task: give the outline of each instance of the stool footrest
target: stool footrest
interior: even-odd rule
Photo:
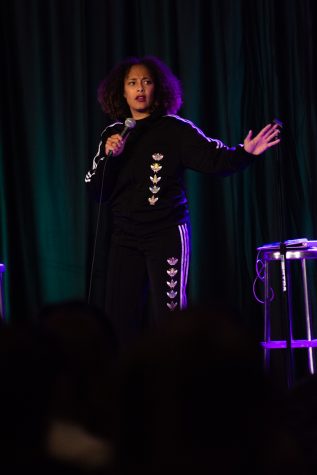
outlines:
[[[317,339],[310,340],[302,339],[304,340],[297,339],[295,340],[291,340],[291,348],[304,348],[317,347]],[[265,349],[280,349],[284,348],[284,349],[288,347],[288,344],[286,340],[275,340],[273,341],[265,342],[261,342],[261,346]]]

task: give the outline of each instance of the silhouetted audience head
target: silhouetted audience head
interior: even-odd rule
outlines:
[[[60,369],[56,383],[56,392],[54,396],[54,406],[53,410],[58,416],[79,422],[85,427],[94,433],[100,433],[104,435],[105,425],[103,419],[105,415],[106,406],[104,402],[105,396],[109,390],[109,372],[117,353],[117,344],[111,324],[102,312],[96,308],[79,301],[71,301],[51,305],[43,308],[39,315],[39,327],[43,337],[48,339],[54,347],[54,354],[59,356],[63,363]]]
[[[71,301],[53,304],[43,308],[37,317],[37,324],[7,324],[0,329],[0,365],[2,381],[0,395],[1,406],[3,410],[1,425],[0,468],[1,473],[13,473],[17,470],[28,467],[34,473],[58,474],[103,473],[111,467],[112,448],[109,425],[111,374],[113,362],[117,355],[117,346],[111,325],[101,311],[83,302]]]
[[[300,458],[293,440],[280,422],[278,412],[281,401],[263,370],[261,350],[254,336],[244,329],[231,311],[218,305],[210,309],[196,309],[175,313],[169,322],[156,331],[149,334],[123,357],[118,372],[118,428],[117,437],[119,474],[137,473],[141,475],[211,473],[232,474],[293,473]]]
[[[316,473],[317,463],[317,455],[316,451],[317,437],[317,374],[314,374],[300,380],[287,393],[283,415],[289,429],[297,441],[298,446],[302,452],[305,466],[310,474]]]
[[[62,362],[57,375],[53,389],[51,403],[49,410],[51,419],[48,435],[48,450],[51,456],[65,461],[74,462],[83,467],[97,468],[110,460],[112,455],[110,419],[112,384],[111,380],[112,368],[114,361],[117,356],[117,343],[112,326],[104,313],[97,308],[80,301],[69,301],[50,305],[42,309],[38,317],[40,330],[44,338],[49,340],[54,349],[54,353]]]
[[[42,457],[48,425],[48,407],[55,378],[57,374],[59,362],[52,358],[52,348],[42,340],[30,325],[16,325],[6,324],[0,328],[0,368],[1,380],[0,401],[1,413],[0,436],[0,473],[15,473],[17,467],[33,467],[35,461],[39,461]]]

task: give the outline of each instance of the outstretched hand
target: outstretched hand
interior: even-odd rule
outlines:
[[[280,142],[280,138],[278,138],[279,132],[278,124],[267,124],[253,139],[252,137],[253,133],[251,129],[244,140],[244,149],[249,153],[255,155],[259,155],[264,152],[271,147],[276,145]]]

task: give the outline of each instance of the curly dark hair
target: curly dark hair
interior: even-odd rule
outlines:
[[[165,63],[155,56],[146,56],[142,58],[134,57],[129,57],[120,62],[111,70],[109,74],[100,84],[98,88],[98,100],[101,105],[103,111],[113,119],[123,119],[131,114],[129,107],[123,95],[124,85],[124,81],[132,66],[137,65],[142,65],[148,68],[153,79],[155,87],[154,92],[153,110],[164,113],[175,114],[180,108],[182,104],[182,90],[180,82]]]

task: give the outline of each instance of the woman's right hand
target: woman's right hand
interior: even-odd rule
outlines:
[[[115,134],[107,138],[107,140],[105,146],[105,152],[107,156],[108,156],[111,151],[113,156],[117,156],[121,154],[124,148],[124,145],[125,141],[120,134]]]

